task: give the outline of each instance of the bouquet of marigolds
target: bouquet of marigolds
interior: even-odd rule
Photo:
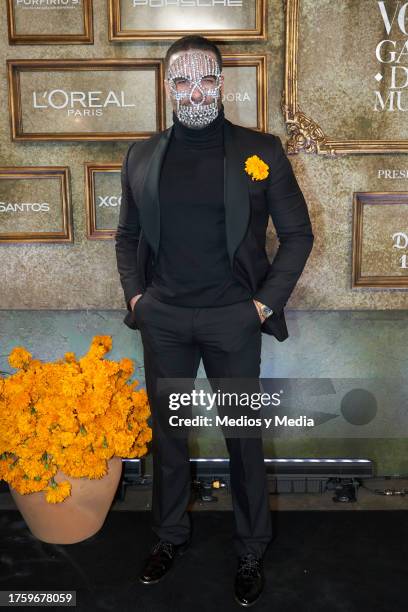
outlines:
[[[142,389],[134,390],[139,381],[127,382],[134,370],[133,362],[126,357],[117,362],[104,359],[104,355],[112,349],[111,336],[95,336],[87,354],[78,360],[74,353],[66,353],[63,359],[48,364],[35,359],[22,347],[13,348],[8,358],[9,364],[19,371],[7,377],[0,376],[0,477],[21,494],[45,491],[48,503],[62,502],[70,493],[71,486],[68,481],[56,482],[54,476],[58,470],[71,477],[102,478],[107,472],[107,460],[114,456],[133,458],[145,455],[153,433],[147,423],[150,412],[146,391]]]

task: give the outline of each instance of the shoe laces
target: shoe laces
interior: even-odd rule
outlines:
[[[173,543],[163,540],[159,540],[154,546],[152,550],[152,553],[157,553],[155,552],[163,551],[171,558],[173,555],[174,550],[174,546]]]
[[[259,572],[260,566],[260,560],[256,556],[251,553],[249,553],[241,557],[239,561],[238,573],[241,574],[250,576],[254,574]]]

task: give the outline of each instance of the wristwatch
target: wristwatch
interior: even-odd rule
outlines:
[[[259,309],[263,317],[267,318],[273,314],[273,309],[272,309],[266,305],[256,300],[255,300],[259,306]]]

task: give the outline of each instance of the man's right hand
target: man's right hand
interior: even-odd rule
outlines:
[[[130,305],[132,312],[134,309],[134,307],[139,298],[144,294],[139,294],[130,299]]]

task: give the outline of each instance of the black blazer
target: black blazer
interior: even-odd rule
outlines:
[[[307,206],[279,137],[236,125],[225,119],[224,126],[224,195],[227,248],[233,275],[250,290],[252,297],[271,307],[275,311],[262,325],[262,331],[282,341],[288,337],[284,309],[309,256],[314,239]],[[147,139],[133,142],[129,147],[122,165],[122,196],[119,220],[115,238],[117,265],[128,311],[123,323],[133,329],[138,329],[129,302],[132,297],[143,292],[151,280],[153,263],[158,254],[160,235],[159,180],[161,165],[172,131],[173,126]],[[245,159],[256,154],[269,165],[269,175],[266,179],[255,181],[245,172]],[[270,264],[265,249],[267,227],[269,214],[275,227],[280,245],[273,260]]]

